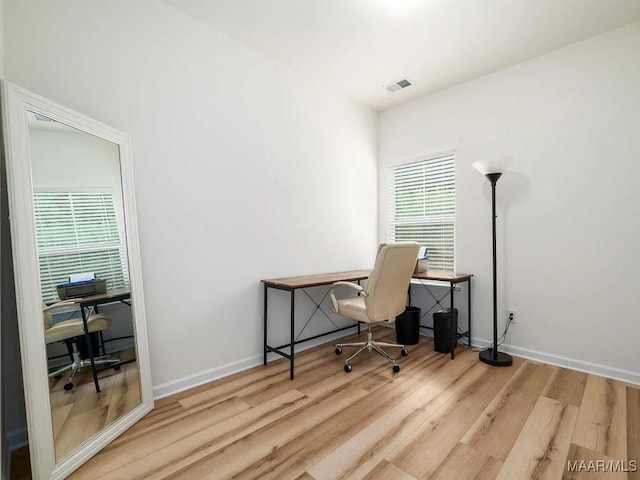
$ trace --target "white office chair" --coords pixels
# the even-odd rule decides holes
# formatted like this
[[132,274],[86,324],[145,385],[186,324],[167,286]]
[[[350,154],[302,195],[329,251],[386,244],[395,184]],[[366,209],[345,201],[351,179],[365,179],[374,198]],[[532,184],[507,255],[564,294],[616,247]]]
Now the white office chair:
[[[380,347],[396,347],[401,348],[401,353],[404,357],[409,354],[404,345],[376,342],[372,339],[372,324],[384,322],[394,322],[396,317],[405,310],[409,283],[416,265],[419,244],[414,242],[399,242],[380,245],[373,270],[363,287],[355,283],[342,281],[334,283],[330,289],[331,307],[334,312],[367,324],[367,342],[336,344],[335,354],[342,354],[342,347],[360,347],[346,359],[344,368],[347,373],[352,370],[350,361],[364,350],[375,351],[392,363],[394,372],[398,372],[400,368],[393,357]],[[337,300],[334,292],[337,287],[345,287],[356,291],[359,295]]]
[[[73,387],[73,381],[75,376],[81,368],[92,365],[90,359],[81,359],[77,341],[84,341],[84,328],[82,318],[74,318],[55,323],[52,322],[52,314],[53,310],[64,307],[76,305],[73,301],[61,301],[48,306],[43,306],[44,335],[46,344],[63,341],[67,342],[71,344],[71,349],[72,362],[50,373],[48,377],[55,377],[60,376],[65,370],[72,370],[67,383],[63,386],[65,390],[71,390]],[[94,314],[87,317],[87,322],[89,333],[99,332],[100,333],[110,328],[111,324],[111,320],[108,316],[101,314]],[[106,356],[95,358],[95,354],[99,352],[94,352],[94,361],[95,365],[107,365],[112,366],[116,370],[120,368],[120,360],[107,358]]]

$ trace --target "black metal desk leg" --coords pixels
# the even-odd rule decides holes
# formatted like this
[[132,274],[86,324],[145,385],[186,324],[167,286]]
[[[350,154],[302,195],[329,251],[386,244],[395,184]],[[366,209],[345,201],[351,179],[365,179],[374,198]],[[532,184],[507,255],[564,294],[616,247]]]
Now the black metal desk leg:
[[453,331],[451,345],[451,350],[450,354],[452,359],[456,358],[454,352],[457,341],[457,319],[455,315],[454,308],[454,283],[450,281],[450,306],[451,310],[450,311],[452,327]]
[[467,282],[468,294],[468,345],[470,350],[472,348],[471,335],[471,323],[472,325],[471,318],[471,278],[469,278]]
[[290,379],[293,380],[294,378],[294,347],[295,349],[294,341],[295,331],[294,333],[295,309],[295,289],[291,289],[291,301],[290,310],[291,308],[290,316],[291,314],[290,321]]
[[96,393],[100,393],[100,390],[95,363],[94,355],[91,343],[91,340],[85,308],[81,306],[81,312],[84,330],[84,335],[88,353],[89,353],[91,367]]
[[[361,322],[358,321],[357,324],[357,334],[360,335],[361,331]],[[361,285],[361,280],[357,280],[357,284],[360,285]]]
[[267,317],[268,313],[268,288],[266,284],[264,284],[264,300],[263,304],[264,308],[263,317],[263,364],[267,366],[267,331],[268,321]]

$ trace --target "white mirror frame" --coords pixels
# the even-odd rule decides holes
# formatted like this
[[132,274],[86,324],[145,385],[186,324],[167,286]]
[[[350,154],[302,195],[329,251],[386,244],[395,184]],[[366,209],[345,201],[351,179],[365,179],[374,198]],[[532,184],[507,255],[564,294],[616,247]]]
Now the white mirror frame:
[[[134,192],[131,145],[128,135],[5,81],[2,90],[2,109],[5,146],[11,234],[22,365],[32,473],[34,479],[64,479],[119,435],[129,428],[153,408],[153,396],[145,316]],[[39,273],[32,191],[32,182],[27,111],[36,112],[57,121],[119,145],[121,178],[124,201],[125,225],[131,289],[132,309],[141,394],[141,404],[122,416],[56,463],[50,402],[47,362],[43,331],[41,294],[39,286]]]

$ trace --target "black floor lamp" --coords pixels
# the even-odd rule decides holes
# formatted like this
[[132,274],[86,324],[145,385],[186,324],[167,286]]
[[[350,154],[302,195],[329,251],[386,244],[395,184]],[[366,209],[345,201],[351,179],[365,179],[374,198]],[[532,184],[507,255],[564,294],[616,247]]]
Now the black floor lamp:
[[492,200],[492,229],[493,251],[493,346],[479,353],[479,357],[482,362],[495,366],[508,366],[512,365],[512,357],[505,353],[498,351],[498,335],[497,312],[497,279],[496,256],[496,211],[495,190],[497,181],[513,161],[513,157],[503,157],[495,159],[475,162],[471,165],[487,178],[491,182]]

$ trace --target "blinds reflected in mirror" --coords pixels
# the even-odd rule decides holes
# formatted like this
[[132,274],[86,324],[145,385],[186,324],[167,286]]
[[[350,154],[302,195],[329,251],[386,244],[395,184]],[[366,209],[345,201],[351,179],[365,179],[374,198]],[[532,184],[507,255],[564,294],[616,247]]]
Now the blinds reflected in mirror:
[[44,301],[54,301],[58,299],[56,285],[67,282],[70,274],[82,272],[94,272],[97,278],[107,280],[107,288],[111,290],[129,287],[129,278],[123,234],[120,230],[112,192],[101,189],[97,191],[38,191],[34,192],[34,204],[38,254],[42,295]]

